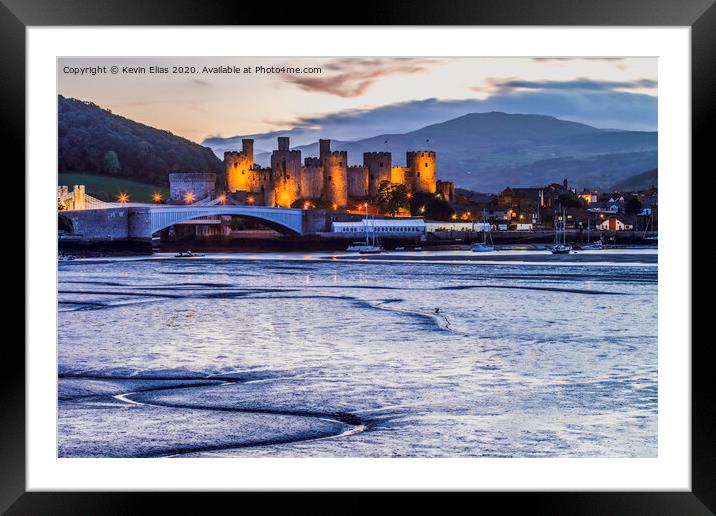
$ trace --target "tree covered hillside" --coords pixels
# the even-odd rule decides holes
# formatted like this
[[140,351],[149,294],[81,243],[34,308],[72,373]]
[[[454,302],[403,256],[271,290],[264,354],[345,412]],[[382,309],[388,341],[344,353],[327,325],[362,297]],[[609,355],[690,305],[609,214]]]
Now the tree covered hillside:
[[161,186],[168,186],[168,173],[173,172],[211,172],[223,175],[223,164],[210,149],[168,132],[144,125],[114,114],[92,103],[58,96],[58,148],[59,172],[84,172],[124,178]]

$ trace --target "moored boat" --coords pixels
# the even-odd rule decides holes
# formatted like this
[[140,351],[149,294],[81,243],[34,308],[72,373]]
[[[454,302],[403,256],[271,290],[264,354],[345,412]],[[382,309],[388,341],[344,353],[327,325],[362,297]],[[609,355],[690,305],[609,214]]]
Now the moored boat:
[[495,250],[494,246],[491,246],[484,243],[477,243],[472,246],[471,251],[474,252],[490,252],[495,251]]
[[346,250],[350,252],[357,252],[360,254],[380,254],[386,250],[382,247],[377,240],[373,226],[369,224],[368,213],[368,203],[365,203],[366,217],[364,220],[365,230],[366,237],[364,242],[353,242]]
[[561,216],[556,220],[555,229],[555,244],[550,249],[553,254],[568,254],[572,252],[572,246],[566,243],[566,214],[563,208],[561,210]]

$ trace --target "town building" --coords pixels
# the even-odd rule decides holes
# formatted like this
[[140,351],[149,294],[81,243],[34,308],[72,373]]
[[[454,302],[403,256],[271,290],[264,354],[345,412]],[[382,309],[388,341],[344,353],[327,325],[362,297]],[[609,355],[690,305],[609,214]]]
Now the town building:
[[611,231],[616,231],[629,230],[633,229],[633,225],[626,224],[613,215],[595,226],[598,230]]

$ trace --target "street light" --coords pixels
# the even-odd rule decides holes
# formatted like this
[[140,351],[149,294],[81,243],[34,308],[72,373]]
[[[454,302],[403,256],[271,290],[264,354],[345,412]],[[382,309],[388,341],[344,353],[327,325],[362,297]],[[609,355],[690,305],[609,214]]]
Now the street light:
[[221,203],[221,204],[225,204],[227,200],[227,198],[225,194],[222,194],[218,196],[218,198]]
[[152,196],[152,201],[156,203],[160,203],[162,200],[162,198],[161,193],[157,192],[155,192]]
[[125,203],[128,202],[129,198],[129,196],[127,193],[123,192],[121,192],[118,197],[118,201],[121,203]]
[[194,201],[194,197],[193,193],[189,192],[187,192],[184,196],[184,201],[188,204],[192,204]]
[[249,196],[247,199],[247,203],[249,204],[253,204],[254,202],[254,198],[253,196]]

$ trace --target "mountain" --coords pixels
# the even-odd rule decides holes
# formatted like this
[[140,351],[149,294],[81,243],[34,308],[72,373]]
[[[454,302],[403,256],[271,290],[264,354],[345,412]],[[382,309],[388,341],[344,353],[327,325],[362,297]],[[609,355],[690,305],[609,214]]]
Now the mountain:
[[[587,187],[606,188],[630,176],[657,167],[657,133],[611,129],[599,129],[585,124],[561,120],[551,116],[527,114],[509,114],[500,112],[470,114],[401,134],[383,134],[361,140],[348,142],[332,142],[333,150],[347,150],[350,164],[361,164],[363,152],[388,150],[393,152],[393,165],[405,165],[405,152],[411,150],[436,150],[438,159],[438,178],[456,181],[456,186],[475,190],[496,192],[508,186],[525,187],[542,185],[568,178],[571,184]],[[262,165],[268,165],[270,157],[268,137],[279,133],[251,136],[263,144],[257,147],[255,160]],[[240,136],[228,139],[213,138],[204,142],[216,151],[240,147]],[[295,147],[302,151],[304,157],[318,155],[318,143]]]
[[610,190],[615,191],[625,191],[646,190],[654,186],[658,186],[658,169],[654,169],[628,177],[621,181],[614,184]]
[[59,172],[70,172],[93,173],[124,178],[161,186],[168,185],[168,172],[213,172],[223,176],[224,166],[212,150],[166,131],[151,127],[114,114],[94,104],[75,99],[58,96],[58,150]]

